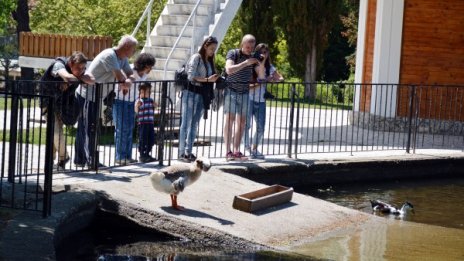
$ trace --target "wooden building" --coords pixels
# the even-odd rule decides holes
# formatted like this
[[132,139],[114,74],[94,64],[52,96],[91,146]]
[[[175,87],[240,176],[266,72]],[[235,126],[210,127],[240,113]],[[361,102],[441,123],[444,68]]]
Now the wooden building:
[[464,120],[464,109],[460,108],[464,101],[464,0],[360,0],[355,82],[365,84],[356,90],[354,111],[387,118],[406,117],[411,113],[411,94],[415,96],[413,104],[415,113],[421,118],[460,121]]

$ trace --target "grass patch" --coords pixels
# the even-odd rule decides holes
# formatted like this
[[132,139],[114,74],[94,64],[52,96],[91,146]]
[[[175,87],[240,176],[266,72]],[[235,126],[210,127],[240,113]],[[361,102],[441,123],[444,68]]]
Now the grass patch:
[[315,88],[313,97],[309,99],[306,94],[305,84],[296,82],[294,83],[286,83],[272,84],[268,85],[268,91],[271,91],[276,97],[276,101],[267,101],[267,106],[278,107],[291,107],[291,99],[293,86],[295,86],[295,102],[299,103],[301,108],[335,109],[351,109],[353,105],[354,85],[342,83],[317,83],[307,87],[311,88]]

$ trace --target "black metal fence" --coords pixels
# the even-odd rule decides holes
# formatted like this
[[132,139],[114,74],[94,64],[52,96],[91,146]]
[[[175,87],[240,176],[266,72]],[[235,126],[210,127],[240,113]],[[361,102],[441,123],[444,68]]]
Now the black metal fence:
[[[298,158],[317,153],[347,152],[351,154],[368,151],[397,150],[412,152],[418,149],[451,149],[462,150],[464,144],[463,131],[463,106],[464,86],[321,83],[268,83],[266,88],[273,95],[265,101],[265,113],[260,116],[265,118],[264,137],[258,144],[257,149],[265,156]],[[50,102],[45,109],[56,113],[44,113],[43,84],[37,81],[10,81],[9,86],[1,95],[0,111],[3,115],[1,143],[1,183],[0,192],[1,206],[41,209],[40,202],[46,202],[43,208],[44,213],[50,212],[51,171],[60,172],[93,170],[97,171],[104,166],[126,165],[141,160],[139,149],[141,135],[134,114],[134,104],[138,103],[140,81],[127,92],[116,92],[114,96],[108,95],[117,85],[113,83],[94,86],[83,86],[76,92],[82,101],[93,101],[80,104],[81,112],[80,120],[85,120],[87,128],[86,138],[79,140],[81,122],[64,126],[62,139],[52,134],[60,130],[59,113],[65,106],[63,102]],[[172,81],[151,81],[150,96],[156,105],[152,114],[155,137],[150,156],[157,159],[153,164],[168,165],[179,157],[179,135],[182,116],[182,99],[186,99],[190,94],[176,89]],[[213,158],[225,158],[229,149],[224,145],[225,123],[224,104],[228,104],[228,95],[220,99],[222,91],[216,91],[211,109],[207,111],[206,119],[202,116],[194,139],[193,154]],[[130,145],[124,149],[129,154],[118,158],[116,147],[122,143]],[[248,123],[251,142],[257,128],[255,119]],[[115,125],[128,127],[129,132],[115,133]],[[249,156],[241,139],[239,151]],[[247,110],[249,104],[244,104],[240,109]],[[50,99],[59,99],[51,94]],[[89,114],[94,119],[88,122]]]
[[[52,156],[54,115],[50,115],[44,120],[35,121],[40,118],[40,113],[37,109],[37,103],[41,96],[20,91],[32,87],[24,85],[19,82],[10,82],[7,88],[0,92],[0,124],[1,128],[0,135],[0,207],[40,211],[44,217],[51,214],[52,172],[53,160]],[[54,111],[54,98],[50,97],[51,102],[46,109]]]

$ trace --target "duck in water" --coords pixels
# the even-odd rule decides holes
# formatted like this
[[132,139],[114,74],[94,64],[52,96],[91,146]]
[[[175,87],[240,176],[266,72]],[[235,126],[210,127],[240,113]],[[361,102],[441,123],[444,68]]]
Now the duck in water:
[[399,209],[389,204],[379,200],[370,200],[372,208],[374,212],[378,212],[384,214],[390,214],[397,215],[401,216],[407,213],[412,212],[414,213],[414,209],[413,205],[409,202],[407,201],[403,204],[401,208]]

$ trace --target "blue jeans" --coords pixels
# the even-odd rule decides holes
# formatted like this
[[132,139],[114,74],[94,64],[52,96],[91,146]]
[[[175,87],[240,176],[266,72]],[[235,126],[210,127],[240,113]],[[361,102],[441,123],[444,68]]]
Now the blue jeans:
[[202,95],[186,90],[182,90],[182,109],[181,114],[182,118],[181,123],[179,138],[179,156],[183,154],[187,155],[192,153],[192,149],[194,141],[197,131],[200,119],[203,113],[204,106],[203,105],[203,99]]
[[[266,102],[257,102],[250,100],[249,102],[247,119],[246,124],[246,129],[244,137],[244,142],[245,148],[249,148],[252,145],[258,146],[259,143],[262,142],[264,136],[266,116]],[[252,118],[256,126],[256,130],[253,136],[252,140],[250,145],[249,137],[250,135],[250,130],[252,126]]]
[[113,119],[115,127],[115,132],[114,136],[116,152],[116,160],[126,160],[132,159],[133,134],[133,130],[135,125],[135,119],[134,102],[126,101],[115,99],[113,106]]

